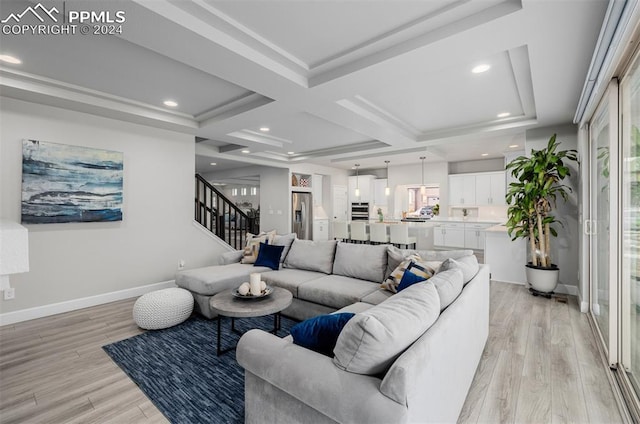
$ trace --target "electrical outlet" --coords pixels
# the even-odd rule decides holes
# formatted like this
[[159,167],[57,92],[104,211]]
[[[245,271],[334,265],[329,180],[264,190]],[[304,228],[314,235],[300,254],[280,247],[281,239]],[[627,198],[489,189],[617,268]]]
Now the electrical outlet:
[[179,269],[183,269],[185,267],[186,263],[184,259],[180,259],[179,262],[178,267]]
[[4,293],[4,300],[10,300],[15,299],[15,288],[8,288],[3,291]]

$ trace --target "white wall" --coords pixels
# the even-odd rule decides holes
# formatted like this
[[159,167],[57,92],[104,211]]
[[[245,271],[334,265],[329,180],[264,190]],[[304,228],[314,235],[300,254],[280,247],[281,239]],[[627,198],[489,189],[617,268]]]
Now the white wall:
[[[557,203],[556,216],[564,226],[555,225],[559,236],[551,239],[552,247],[551,253],[552,257],[552,262],[557,264],[560,268],[560,283],[569,286],[577,287],[569,292],[576,295],[579,277],[579,254],[580,242],[579,207],[580,177],[577,163],[569,163],[572,176],[564,181],[573,191],[566,203],[560,197]],[[557,140],[561,142],[559,150],[577,149],[578,143],[578,129],[573,125],[560,125],[560,126],[541,128],[527,131],[526,138],[525,150],[529,156],[532,149],[537,150],[544,148],[553,134],[557,133]]]
[[[401,195],[398,191],[397,186],[402,185],[421,184],[422,174],[422,163],[398,166],[389,166],[388,184],[392,189],[392,195],[389,200],[388,214],[396,218],[401,218],[402,206]],[[427,185],[438,185],[440,192],[440,207],[441,215],[445,214],[448,209],[448,162],[425,162],[424,167],[424,183]]]
[[195,145],[193,136],[10,99],[2,97],[0,105],[1,122],[0,135],[0,217],[20,222],[22,138],[120,151],[124,153],[124,190],[123,221],[111,223],[86,223],[29,225],[30,272],[10,277],[12,285],[16,290],[16,300],[0,301],[2,313],[18,311],[132,288],[173,279],[180,259],[186,260],[186,269],[217,263],[218,255],[227,250],[195,226],[193,222],[193,199],[195,164]]

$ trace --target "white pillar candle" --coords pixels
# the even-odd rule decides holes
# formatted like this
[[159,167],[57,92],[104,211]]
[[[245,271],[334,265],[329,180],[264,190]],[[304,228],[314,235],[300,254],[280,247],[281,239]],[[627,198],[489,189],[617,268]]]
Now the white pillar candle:
[[252,295],[256,296],[261,294],[261,275],[258,273],[251,273],[250,276],[250,291]]

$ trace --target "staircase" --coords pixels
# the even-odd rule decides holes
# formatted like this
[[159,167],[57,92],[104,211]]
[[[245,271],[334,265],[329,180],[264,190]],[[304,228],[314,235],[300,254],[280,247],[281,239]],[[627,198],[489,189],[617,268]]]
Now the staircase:
[[210,231],[235,249],[240,249],[244,248],[246,239],[246,234],[251,233],[256,234],[258,231],[258,220],[254,217],[249,217],[246,213],[241,210],[229,199],[200,175],[196,174],[195,182],[196,186],[195,194],[195,220]]

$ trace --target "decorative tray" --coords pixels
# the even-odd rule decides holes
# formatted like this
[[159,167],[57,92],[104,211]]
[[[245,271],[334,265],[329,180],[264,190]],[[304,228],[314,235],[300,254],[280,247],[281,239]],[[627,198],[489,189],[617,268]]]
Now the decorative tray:
[[273,288],[267,285],[265,290],[263,291],[261,295],[255,296],[250,294],[244,295],[240,294],[237,287],[232,292],[233,296],[243,299],[258,299],[266,297],[273,293]]

